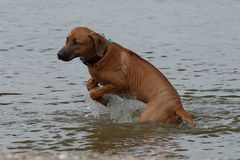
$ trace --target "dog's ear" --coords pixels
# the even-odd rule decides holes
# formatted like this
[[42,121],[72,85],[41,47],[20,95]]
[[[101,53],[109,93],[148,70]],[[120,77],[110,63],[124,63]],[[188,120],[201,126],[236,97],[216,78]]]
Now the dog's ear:
[[88,36],[93,40],[94,44],[95,51],[98,56],[103,57],[104,55],[105,50],[106,52],[107,44],[107,40],[102,36],[96,33],[93,33]]

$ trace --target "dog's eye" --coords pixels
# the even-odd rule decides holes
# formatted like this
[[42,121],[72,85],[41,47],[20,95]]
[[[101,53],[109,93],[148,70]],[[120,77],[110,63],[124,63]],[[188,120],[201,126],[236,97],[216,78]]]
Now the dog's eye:
[[80,42],[79,44],[75,38],[73,40],[73,44],[75,45],[80,44]]

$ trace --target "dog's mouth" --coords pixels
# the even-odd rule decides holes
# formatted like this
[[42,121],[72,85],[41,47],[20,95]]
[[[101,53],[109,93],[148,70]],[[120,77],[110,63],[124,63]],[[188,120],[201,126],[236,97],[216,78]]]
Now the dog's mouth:
[[66,54],[65,50],[62,48],[57,54],[59,60],[65,61],[69,61],[73,59],[74,58],[72,58]]
[[72,59],[70,59],[66,56],[62,54],[57,54],[59,60],[66,61],[70,61]]

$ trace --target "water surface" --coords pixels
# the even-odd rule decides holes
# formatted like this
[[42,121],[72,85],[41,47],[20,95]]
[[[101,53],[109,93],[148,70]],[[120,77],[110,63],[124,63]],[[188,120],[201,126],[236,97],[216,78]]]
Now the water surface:
[[[190,0],[177,1],[151,0],[147,2],[143,0],[97,1],[64,0],[60,1],[35,0],[9,1],[0,0],[0,123],[0,149],[17,152],[33,151],[54,152],[66,151],[70,152],[89,151],[112,154],[126,154],[147,159],[151,158],[188,159],[238,159],[240,155],[240,119],[239,115],[240,97],[240,1],[236,0],[221,1],[215,0],[194,1]],[[192,130],[187,123],[171,126],[143,125],[137,124],[137,119],[145,107],[143,103],[132,100],[125,100],[109,95],[110,105],[107,109],[90,100],[84,84],[89,77],[86,67],[77,59],[67,63],[57,60],[56,53],[64,45],[67,34],[76,26],[87,26],[103,34],[126,47],[131,49],[152,63],[165,74],[178,91],[181,97],[186,110],[195,116],[197,128]]]

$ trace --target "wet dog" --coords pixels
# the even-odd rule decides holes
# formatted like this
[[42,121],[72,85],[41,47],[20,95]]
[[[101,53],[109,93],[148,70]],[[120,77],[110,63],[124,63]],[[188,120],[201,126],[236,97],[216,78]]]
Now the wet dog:
[[77,57],[87,66],[91,77],[87,82],[87,88],[92,99],[106,106],[108,102],[102,96],[106,94],[116,94],[120,96],[125,95],[129,97],[136,98],[146,104],[146,108],[139,118],[139,122],[156,122],[172,124],[173,123],[178,123],[183,119],[191,123],[194,128],[195,124],[193,117],[184,110],[179,96],[176,90],[162,73],[150,63],[142,58],[132,51],[123,47],[116,43],[110,42],[101,35],[87,28],[78,27],[71,32],[67,38],[66,44],[57,54],[59,59],[65,61],[69,61]]

